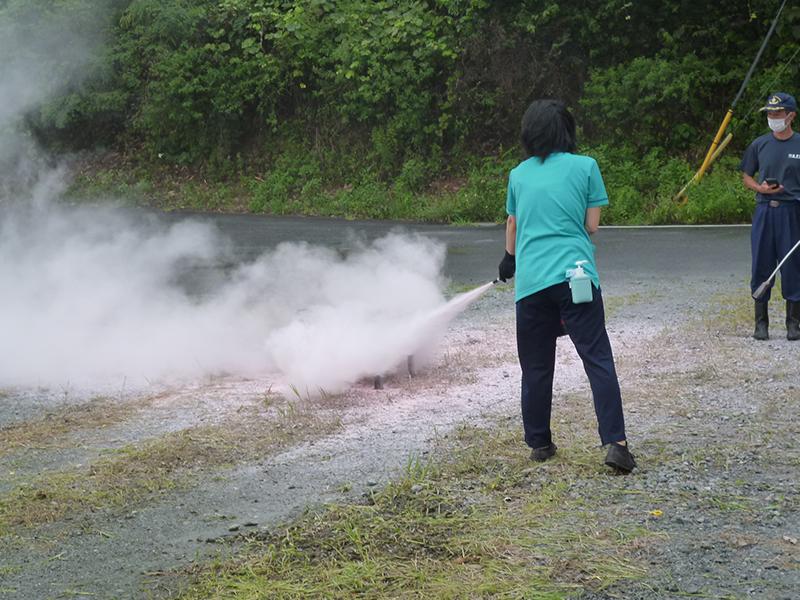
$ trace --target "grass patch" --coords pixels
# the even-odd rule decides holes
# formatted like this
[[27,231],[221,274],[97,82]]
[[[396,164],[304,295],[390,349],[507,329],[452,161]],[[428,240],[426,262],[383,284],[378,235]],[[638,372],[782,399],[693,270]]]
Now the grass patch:
[[647,302],[654,303],[663,297],[662,293],[652,291],[647,293],[635,292],[625,295],[619,295],[604,297],[603,300],[606,316],[608,318],[616,317],[620,311],[624,308]]
[[21,572],[22,568],[18,566],[0,566],[0,576],[6,576],[15,574]]
[[219,424],[194,427],[165,435],[138,445],[129,445],[113,451],[86,467],[44,474],[0,497],[0,535],[6,535],[16,526],[29,526],[57,520],[68,514],[84,511],[127,506],[176,487],[191,485],[193,473],[201,469],[213,469],[260,458],[268,453],[289,445],[312,434],[319,435],[333,430],[339,425],[337,420],[322,420],[310,411],[299,409],[292,403],[287,403],[292,407],[267,413],[255,408]]
[[739,495],[715,494],[704,499],[709,506],[721,512],[751,512],[754,510],[752,500],[747,497]]
[[586,447],[567,450],[545,466],[530,464],[515,423],[490,430],[467,427],[459,429],[452,458],[435,464],[411,462],[404,477],[369,497],[365,503],[333,506],[306,515],[283,531],[251,537],[244,553],[235,561],[218,563],[198,574],[197,582],[180,598],[354,598],[454,598],[495,597],[549,599],[563,598],[583,589],[601,589],[613,584],[642,577],[646,571],[631,558],[628,550],[650,534],[642,527],[605,519],[592,498],[574,492],[574,481],[600,477],[614,485],[615,479],[602,473],[599,461]]
[[[754,299],[747,293],[723,293],[714,295],[709,303],[709,309],[704,316],[703,323],[707,329],[716,330],[750,330],[754,322]],[[783,304],[781,284],[779,277],[771,290],[770,312],[780,311],[779,315],[772,314],[772,321],[779,324],[783,322]]]
[[[400,164],[395,157],[378,159],[375,147],[344,142],[326,149],[308,145],[308,139],[287,139],[269,155],[250,156],[251,160],[230,160],[223,164],[188,167],[166,161],[107,153],[88,158],[79,164],[67,197],[72,201],[116,199],[160,209],[337,217],[349,219],[384,219],[450,223],[462,225],[484,222],[504,222],[508,172],[521,161],[518,148],[501,149],[487,156],[409,156]],[[629,148],[601,146],[580,149],[598,160],[612,202],[603,215],[603,224],[726,223],[749,223],[754,195],[742,185],[737,160],[731,157],[721,159],[700,185],[691,186],[688,203],[675,202],[674,194],[693,174],[695,165],[655,150],[643,156]]]
[[709,304],[710,309],[703,319],[703,323],[707,329],[717,330],[722,329],[742,329],[753,324],[753,299],[744,294],[727,294],[716,294]]
[[58,439],[76,431],[101,428],[110,426],[126,420],[134,414],[150,405],[158,396],[153,396],[130,402],[122,402],[99,397],[82,404],[64,407],[49,412],[37,419],[13,424],[0,429],[0,457],[22,449],[50,449],[63,447],[71,442]]
[[85,164],[75,173],[65,197],[71,202],[92,202],[112,200],[136,206],[149,206],[165,210],[183,210],[209,212],[247,212],[248,183],[235,177],[218,180],[209,179],[200,173],[184,168],[162,169],[152,166],[143,166],[111,154],[110,158],[97,164]]

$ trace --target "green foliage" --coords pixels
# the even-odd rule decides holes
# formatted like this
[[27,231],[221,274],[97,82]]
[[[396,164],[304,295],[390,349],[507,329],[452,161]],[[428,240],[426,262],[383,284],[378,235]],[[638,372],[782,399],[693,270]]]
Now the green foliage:
[[[674,151],[685,152],[694,146],[704,123],[701,119],[706,111],[705,107],[713,106],[714,90],[719,89],[719,77],[712,66],[693,55],[687,55],[678,60],[638,57],[629,62],[592,72],[587,82],[581,104],[586,113],[592,139],[625,140],[638,151],[646,151],[652,148],[669,148]],[[676,111],[676,106],[681,106],[681,111]],[[603,118],[592,118],[593,114]]]
[[[744,219],[731,165],[721,167],[696,192],[703,209],[672,206],[667,201],[691,175],[734,96],[777,7],[771,0],[736,0],[723,6],[667,0],[656,10],[646,3],[623,0],[579,0],[569,5],[553,0],[401,0],[177,0],[166,3],[155,0],[8,0],[0,4],[0,26],[7,65],[28,65],[47,102],[30,102],[25,119],[41,142],[55,149],[114,147],[154,171],[185,166],[200,171],[212,185],[235,185],[243,179],[247,197],[234,200],[259,212],[421,218],[452,221],[502,219],[505,178],[511,158],[501,150],[516,147],[520,115],[534,97],[563,97],[576,112],[583,142],[596,151],[613,198],[606,216],[615,222]],[[800,8],[788,7],[730,126],[735,136],[728,153],[735,156],[764,128],[763,117],[752,110],[775,88],[793,89],[800,71],[800,60],[791,61],[800,46]]]
[[311,155],[304,158],[299,158],[291,154],[283,154],[275,161],[273,169],[253,183],[250,209],[254,212],[267,212],[275,214],[291,214],[295,212],[301,212],[296,203],[297,197],[307,197],[317,195],[321,190],[321,185],[319,162]]
[[437,107],[447,83],[439,75],[449,70],[456,57],[452,34],[453,15],[422,2],[409,3],[305,0],[290,2],[279,0],[234,0],[172,3],[163,6],[150,0],[135,0],[120,20],[119,47],[134,51],[118,54],[140,74],[139,109],[133,123],[151,151],[177,162],[194,162],[216,151],[227,155],[257,136],[270,137],[278,125],[299,114],[305,122],[314,124],[320,117],[332,123],[369,123],[371,128],[383,129],[392,143],[391,153],[411,147],[421,148],[442,134]]
[[[300,145],[287,149],[275,159],[271,170],[254,180],[250,187],[251,197],[249,209],[254,212],[335,216],[368,219],[404,219],[449,222],[496,222],[505,218],[505,193],[507,172],[517,161],[510,153],[503,153],[500,158],[473,159],[458,176],[454,177],[455,189],[439,191],[430,186],[441,165],[434,159],[411,158],[404,162],[396,177],[380,180],[369,162],[354,170],[345,156],[317,155]],[[346,173],[343,179],[336,175]]]
[[469,170],[465,186],[457,192],[458,209],[452,216],[452,221],[473,222],[498,222],[504,220],[506,216],[505,205],[507,190],[507,178],[509,170],[518,162],[513,155],[506,153],[499,160],[492,158],[476,161]]
[[[338,216],[353,219],[393,219],[453,223],[504,222],[507,174],[520,160],[515,150],[500,153],[497,157],[464,159],[458,171],[451,170],[443,179],[441,164],[415,159],[407,160],[398,176],[380,180],[369,160],[358,164],[359,152],[317,152],[301,143],[285,147],[270,163],[272,167],[258,176],[229,176],[223,181],[201,183],[192,177],[187,180],[180,169],[171,178],[163,169],[160,176],[147,170],[102,170],[94,176],[83,175],[75,183],[70,197],[117,197],[155,203],[164,208],[221,211],[240,211],[284,215]],[[622,225],[689,223],[747,223],[753,209],[753,194],[742,185],[736,156],[722,158],[700,184],[690,187],[688,203],[676,202],[674,196],[680,186],[692,176],[695,165],[682,158],[668,156],[663,150],[655,149],[638,157],[633,150],[608,146],[595,146],[580,149],[598,160],[611,203],[603,210],[602,223]]]
[[743,186],[738,169],[738,159],[729,157],[698,184],[690,190],[689,200],[679,208],[673,222],[696,224],[749,223],[750,221],[754,208],[754,194]]
[[690,187],[687,201],[676,200],[675,195],[680,187],[694,175],[694,166],[684,159],[665,156],[663,151],[658,149],[652,150],[637,159],[633,152],[614,150],[605,147],[597,147],[585,150],[598,160],[610,198],[609,208],[604,209],[602,218],[603,224],[672,224],[677,223],[700,224],[743,223],[748,222],[753,209],[754,195],[743,186],[738,168],[738,159],[734,157],[722,158],[701,182]]
[[[149,0],[116,0],[105,3],[100,30],[111,43],[92,55],[89,78],[65,91],[44,113],[41,124],[44,136],[96,122],[81,137],[104,142],[115,138],[144,146],[148,156],[183,164],[224,160],[273,140],[291,122],[302,128],[358,128],[361,139],[372,142],[378,176],[396,175],[405,161],[459,153],[482,154],[514,143],[520,114],[534,96],[559,96],[586,109],[581,119],[592,142],[631,142],[640,148],[663,147],[674,153],[694,150],[698,136],[713,127],[738,85],[774,8],[768,0],[753,0],[708,8],[670,0],[655,12],[644,4],[617,0],[583,0],[569,7],[550,0],[491,3],[485,0],[417,0],[364,2],[359,0],[182,0],[166,3]],[[795,48],[797,11],[790,10],[763,62],[769,66]],[[88,0],[37,0],[38,7],[70,6],[71,13],[86,15],[93,3]],[[0,20],[21,25],[20,0],[0,9]],[[51,71],[59,65],[56,52],[40,57]],[[789,83],[796,70],[788,70],[783,79]]]

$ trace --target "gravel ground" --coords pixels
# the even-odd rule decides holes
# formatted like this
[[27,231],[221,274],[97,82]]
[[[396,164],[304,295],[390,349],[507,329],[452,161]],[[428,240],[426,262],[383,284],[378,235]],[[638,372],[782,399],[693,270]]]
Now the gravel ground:
[[[640,465],[634,476],[575,480],[573,493],[590,500],[609,522],[634,523],[653,532],[647,544],[631,550],[648,569],[646,577],[621,589],[586,592],[580,598],[798,598],[800,586],[800,520],[797,476],[800,465],[800,344],[786,342],[776,309],[771,342],[758,343],[750,339],[748,298],[723,311],[742,287],[726,273],[670,279],[610,277],[605,291],[610,334],[617,358],[632,449]],[[36,527],[20,527],[0,539],[0,597],[41,599],[89,595],[100,598],[135,598],[168,595],[181,583],[162,573],[221,555],[228,547],[214,542],[249,528],[271,528],[300,514],[306,506],[351,499],[399,474],[412,458],[424,456],[454,427],[463,422],[493,422],[496,416],[517,414],[519,373],[516,363],[511,291],[497,288],[482,298],[451,326],[434,363],[413,379],[400,375],[388,379],[385,390],[373,390],[369,382],[305,408],[342,419],[335,433],[286,448],[259,461],[196,474],[191,489],[165,492],[147,502],[116,509],[101,508]],[[91,461],[108,449],[216,418],[259,401],[272,382],[216,380],[177,390],[166,390],[120,421],[105,427],[71,431],[54,447],[7,455],[0,462],[0,494],[42,469]],[[587,382],[570,343],[559,342],[554,419],[555,442],[562,432],[595,430]],[[2,418],[3,423],[26,421],[45,409],[22,414],[20,396],[8,393],[3,402],[16,416]]]
[[636,474],[608,490],[586,489],[581,493],[603,495],[597,510],[606,511],[609,520],[639,521],[656,535],[654,543],[636,552],[650,568],[648,576],[638,585],[580,596],[586,599],[613,598],[678,598],[682,597],[787,599],[800,597],[800,493],[797,482],[800,459],[800,380],[798,373],[800,345],[786,341],[782,322],[773,314],[772,340],[763,344],[750,339],[749,304],[745,299],[736,320],[713,304],[693,304],[699,316],[661,309],[653,341],[635,354],[621,352],[620,365],[634,447],[640,466]]

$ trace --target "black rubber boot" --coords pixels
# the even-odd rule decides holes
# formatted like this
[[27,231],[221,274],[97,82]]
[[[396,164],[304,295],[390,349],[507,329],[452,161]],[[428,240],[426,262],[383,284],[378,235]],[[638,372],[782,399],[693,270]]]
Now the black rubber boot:
[[800,302],[794,302],[786,300],[786,319],[787,339],[791,341],[800,340]]
[[757,302],[755,304],[755,328],[753,336],[755,340],[769,340],[768,329],[769,324],[768,313],[768,302]]

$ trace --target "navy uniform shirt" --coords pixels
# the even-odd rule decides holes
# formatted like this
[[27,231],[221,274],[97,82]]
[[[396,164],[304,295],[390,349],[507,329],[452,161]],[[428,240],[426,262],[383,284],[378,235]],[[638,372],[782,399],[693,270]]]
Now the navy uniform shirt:
[[745,152],[740,165],[740,170],[751,176],[759,173],[758,183],[762,182],[768,178],[774,178],[785,188],[782,192],[768,195],[756,194],[756,202],[767,202],[771,200],[800,200],[800,134],[796,133],[786,140],[779,140],[770,132],[755,139],[750,145]]

